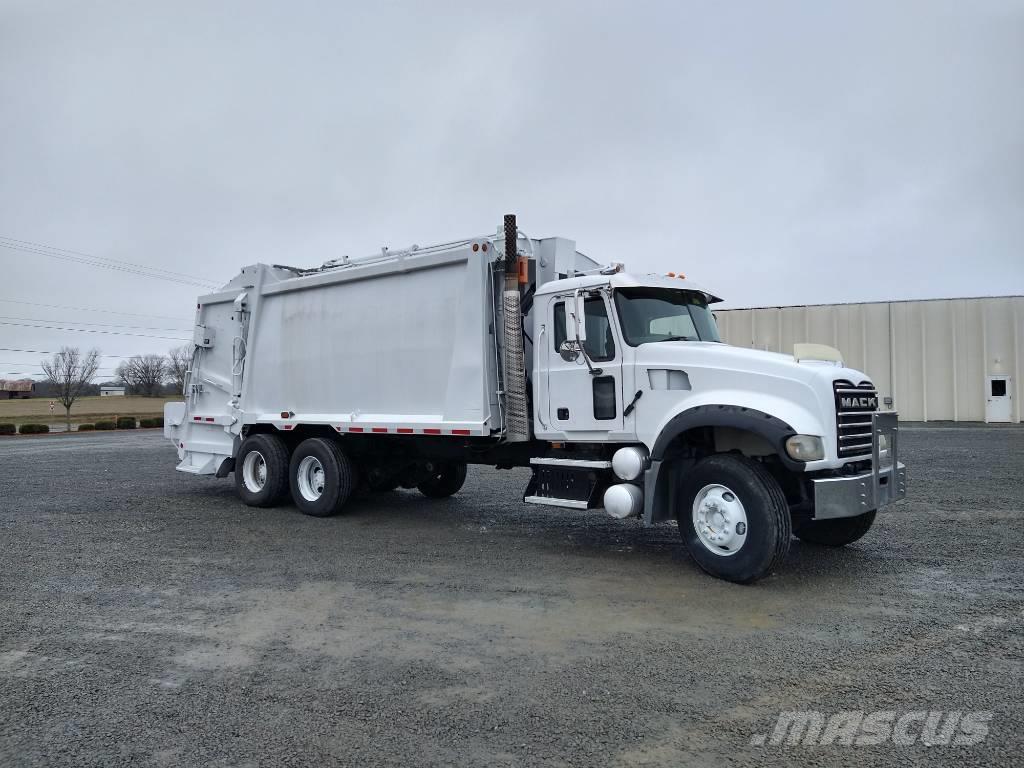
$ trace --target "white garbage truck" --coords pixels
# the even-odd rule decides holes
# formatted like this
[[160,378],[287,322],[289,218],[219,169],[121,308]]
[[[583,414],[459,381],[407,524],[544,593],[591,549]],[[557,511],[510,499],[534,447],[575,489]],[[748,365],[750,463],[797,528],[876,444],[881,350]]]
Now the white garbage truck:
[[431,246],[388,249],[365,259],[338,258],[313,268],[258,264],[246,267],[219,291],[198,298],[193,351],[183,401],[165,405],[165,434],[177,446],[179,471],[222,478],[232,475],[243,503],[266,508],[291,500],[305,514],[325,517],[341,512],[353,493],[415,488],[431,499],[450,496],[462,488],[469,463],[532,470],[522,502],[576,510],[602,510],[617,518],[639,517],[646,526],[676,520],[685,547],[699,566],[716,577],[749,583],[773,571],[786,556],[792,536],[817,544],[840,547],[865,535],[880,508],[905,496],[906,468],[898,460],[897,414],[879,410],[876,388],[864,373],[845,367],[836,349],[807,344],[787,356],[722,344],[711,307],[720,298],[680,274],[645,275],[626,272],[621,264],[598,265],[564,238],[531,239],[519,231],[513,215],[495,233]]

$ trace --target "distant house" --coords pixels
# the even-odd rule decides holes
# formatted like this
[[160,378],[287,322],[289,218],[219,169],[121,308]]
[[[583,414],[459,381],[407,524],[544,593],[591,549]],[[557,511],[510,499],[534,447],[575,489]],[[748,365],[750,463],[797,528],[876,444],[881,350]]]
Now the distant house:
[[0,379],[0,399],[27,399],[32,397],[34,389],[34,383],[31,379],[13,380]]
[[125,387],[121,386],[101,386],[100,391],[100,397],[117,396],[124,396],[126,391]]

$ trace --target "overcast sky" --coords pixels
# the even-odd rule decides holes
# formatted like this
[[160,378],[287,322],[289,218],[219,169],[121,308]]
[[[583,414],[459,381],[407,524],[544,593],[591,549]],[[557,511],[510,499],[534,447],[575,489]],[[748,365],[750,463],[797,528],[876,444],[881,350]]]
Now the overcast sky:
[[[1024,0],[961,2],[520,2],[75,2],[0,0],[0,235],[196,275],[220,284],[253,261],[314,265],[330,258],[493,231],[508,211],[531,236],[565,235],[598,261],[623,260],[633,272],[680,270],[738,306],[1024,293]],[[0,302],[0,322],[81,321],[112,324],[87,327],[168,336],[190,334],[150,329],[189,326],[197,288],[0,248],[0,299],[137,313],[119,316]],[[94,343],[109,355],[165,350],[176,341],[0,325],[0,347],[40,350]],[[40,355],[0,351],[0,376],[33,369]]]

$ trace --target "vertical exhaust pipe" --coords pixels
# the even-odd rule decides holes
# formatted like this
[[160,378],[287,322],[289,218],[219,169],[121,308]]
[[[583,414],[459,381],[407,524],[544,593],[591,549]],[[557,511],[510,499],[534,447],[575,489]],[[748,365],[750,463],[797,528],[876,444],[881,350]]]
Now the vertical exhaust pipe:
[[502,306],[503,310],[504,371],[506,439],[511,442],[520,442],[528,440],[530,435],[526,385],[525,354],[523,340],[520,295],[518,280],[518,232],[515,214],[508,214],[504,216],[505,274]]

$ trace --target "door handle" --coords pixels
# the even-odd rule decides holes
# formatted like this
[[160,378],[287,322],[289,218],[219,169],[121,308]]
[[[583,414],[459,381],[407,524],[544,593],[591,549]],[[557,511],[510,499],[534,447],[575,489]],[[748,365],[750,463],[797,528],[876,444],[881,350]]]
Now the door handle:
[[628,417],[633,411],[638,400],[642,397],[643,391],[638,390],[631,401],[626,407],[623,412],[623,417]]

